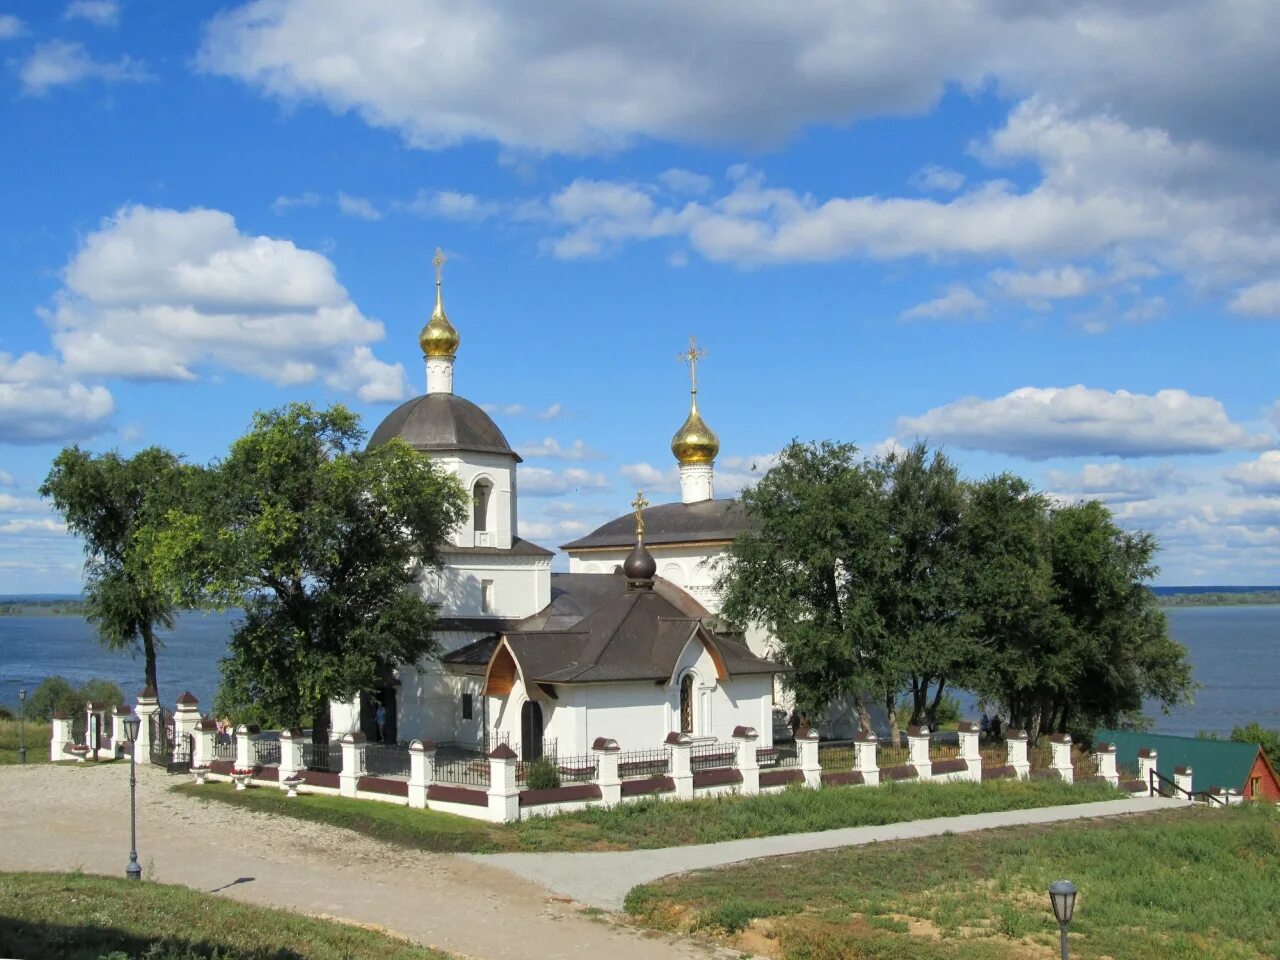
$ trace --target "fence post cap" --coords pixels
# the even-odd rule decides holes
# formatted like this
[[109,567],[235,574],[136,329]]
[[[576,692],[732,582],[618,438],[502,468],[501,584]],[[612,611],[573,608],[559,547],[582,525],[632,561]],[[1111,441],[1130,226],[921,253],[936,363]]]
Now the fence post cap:
[[755,728],[743,725],[737,725],[732,733],[733,738],[748,739],[756,739],[758,734]]
[[1113,753],[1117,752],[1116,744],[1112,742],[1104,742],[1106,741],[1095,744],[1094,751],[1096,753]]
[[424,741],[415,738],[409,745],[409,751],[416,753],[422,753],[431,752],[436,749],[436,742],[429,740]]
[[869,733],[860,731],[852,737],[853,742],[868,743],[879,743],[879,738],[873,733]]
[[690,744],[692,741],[689,735],[679,732],[674,731],[669,733],[664,742],[668,745],[681,745]]
[[1192,775],[1193,771],[1191,766],[1179,766],[1175,768],[1175,775],[1180,775],[1187,776]]
[[157,692],[152,686],[146,686],[138,693],[138,699],[149,699],[154,700],[157,696]]
[[198,699],[188,691],[184,691],[176,700],[176,704],[180,706],[191,705],[198,705]]
[[1025,730],[1015,729],[1006,730],[1005,739],[1008,740],[1028,740],[1029,738],[1027,733]]
[[367,742],[367,737],[361,732],[346,733],[341,739],[341,743],[345,745],[358,744],[362,744]]
[[130,708],[123,705],[113,707],[113,713],[117,716],[128,716],[132,712]]
[[1065,733],[1052,735],[1049,739],[1051,743],[1066,744],[1072,744],[1072,739],[1070,735]]
[[930,731],[927,725],[922,725],[917,726],[913,725],[908,727],[907,732],[908,736],[921,737],[930,735]]
[[51,720],[66,720],[70,719],[67,713],[63,711],[54,711],[51,715]]
[[593,751],[610,752],[616,752],[620,750],[618,742],[612,738],[602,737],[597,737],[594,741],[592,747]]
[[260,734],[261,730],[260,726],[256,724],[240,724],[235,729],[236,735],[255,735]]
[[294,727],[289,728],[285,728],[280,731],[279,735],[282,740],[289,739],[287,740],[299,739],[303,737],[303,732],[300,728]]
[[1145,759],[1152,758],[1156,758],[1158,755],[1156,748],[1143,748],[1138,751],[1137,756]]
[[510,760],[516,760],[517,756],[513,749],[506,743],[501,743],[488,754],[489,759]]
[[958,725],[958,732],[967,733],[977,733],[981,731],[980,723],[973,721],[961,721]]

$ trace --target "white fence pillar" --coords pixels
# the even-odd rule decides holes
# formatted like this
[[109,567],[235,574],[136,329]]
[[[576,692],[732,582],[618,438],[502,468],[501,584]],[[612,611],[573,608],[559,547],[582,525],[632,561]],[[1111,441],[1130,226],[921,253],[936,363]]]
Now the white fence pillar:
[[980,749],[980,741],[981,729],[980,724],[974,721],[961,721],[958,726],[959,757],[966,762],[967,780],[974,782],[981,782],[982,774],[982,761]]
[[1072,739],[1069,734],[1057,734],[1049,738],[1051,750],[1051,769],[1055,771],[1064,782],[1070,783],[1074,782],[1074,770],[1071,757],[1072,747]]
[[137,740],[133,746],[133,753],[136,761],[140,763],[148,762],[151,750],[151,731],[154,719],[159,717],[161,710],[155,689],[146,686],[138,695],[135,711],[139,719],[139,728]]
[[877,758],[878,740],[874,734],[860,732],[853,737],[854,751],[854,767],[856,771],[862,774],[864,785],[877,786],[880,781],[879,770]]
[[235,728],[235,757],[234,766],[237,771],[252,771],[256,765],[257,752],[256,746],[260,736],[260,726],[241,724]]
[[1179,792],[1184,792],[1188,795],[1192,793],[1193,775],[1193,769],[1189,766],[1177,766],[1174,771],[1174,783]]
[[760,771],[757,751],[758,735],[756,729],[746,726],[736,726],[732,734],[736,749],[736,765],[742,777],[741,794],[752,795],[760,792]]
[[929,751],[931,735],[928,727],[924,725],[919,726],[909,726],[907,732],[909,755],[909,762],[916,770],[918,779],[922,781],[932,779],[932,765]]
[[202,719],[197,722],[193,735],[192,762],[193,767],[209,767],[214,757],[214,746],[216,737],[217,725],[215,721]]
[[519,790],[517,782],[517,756],[508,744],[502,743],[489,754],[490,778],[488,793],[489,820],[504,823],[517,821],[520,816]]
[[804,776],[806,786],[817,790],[822,785],[819,749],[820,738],[818,731],[811,727],[805,732],[799,734],[796,738],[796,744],[799,764]]
[[84,744],[88,749],[95,760],[99,758],[99,751],[107,749],[106,736],[106,706],[101,703],[91,701],[86,703],[85,708],[86,719]]
[[434,778],[435,756],[436,744],[431,741],[414,740],[409,745],[410,765],[410,777],[408,791],[408,805],[415,809],[427,809],[427,792]]
[[281,729],[279,736],[280,750],[280,759],[278,769],[278,778],[280,782],[296,777],[305,766],[303,754],[303,732],[296,728]]
[[56,762],[71,759],[71,755],[65,752],[66,748],[72,745],[72,720],[67,714],[59,711],[52,714],[52,731],[50,743],[50,762]]
[[592,750],[596,763],[596,782],[601,791],[602,802],[607,808],[621,803],[621,780],[619,772],[619,761],[620,749],[617,741],[610,738],[600,737],[593,742]]
[[1101,742],[1094,745],[1093,756],[1097,766],[1097,775],[1113,786],[1118,786],[1119,782],[1116,753],[1117,749],[1115,743]]
[[359,779],[364,775],[367,744],[366,736],[361,732],[346,733],[340,740],[342,755],[342,769],[339,776],[340,794],[345,797],[355,798]]
[[132,711],[127,705],[116,705],[111,712],[111,735],[113,755],[118,758],[124,756],[124,746],[127,741],[124,725],[125,720],[131,715]]
[[666,744],[669,751],[671,776],[675,786],[676,799],[692,799],[694,795],[693,779],[691,761],[692,742],[687,734],[672,732],[666,739]]
[[181,745],[187,736],[194,738],[198,724],[202,719],[199,712],[197,698],[189,692],[185,692],[177,698],[174,716],[174,732],[177,743]]
[[1008,766],[1012,767],[1018,779],[1028,779],[1030,774],[1030,765],[1028,751],[1028,736],[1024,730],[1008,730],[1006,734],[1007,756]]
[[1137,758],[1139,773],[1139,779],[1143,782],[1144,788],[1151,792],[1154,778],[1152,774],[1157,771],[1158,753],[1155,748],[1143,748],[1138,751]]

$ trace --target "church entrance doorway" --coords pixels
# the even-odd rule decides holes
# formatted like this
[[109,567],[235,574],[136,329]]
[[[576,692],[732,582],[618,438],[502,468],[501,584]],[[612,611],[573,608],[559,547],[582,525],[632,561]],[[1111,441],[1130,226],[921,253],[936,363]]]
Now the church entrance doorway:
[[521,757],[523,761],[529,762],[539,759],[542,755],[544,726],[542,713],[540,705],[533,701],[526,701],[523,705],[521,711]]

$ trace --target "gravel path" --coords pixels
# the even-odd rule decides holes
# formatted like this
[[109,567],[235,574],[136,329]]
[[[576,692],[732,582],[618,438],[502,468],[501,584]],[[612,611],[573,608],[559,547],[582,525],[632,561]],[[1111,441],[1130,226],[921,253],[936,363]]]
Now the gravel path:
[[[336,828],[246,811],[223,804],[204,803],[167,792],[176,779],[147,766],[139,767],[139,856],[146,878],[189,886],[251,902],[374,925],[427,945],[485,960],[605,957],[609,960],[668,960],[709,957],[708,947],[641,933],[610,921],[583,915],[581,907],[507,871],[468,858],[403,850]],[[122,875],[128,856],[128,768],[122,763],[104,765],[0,767],[0,809],[3,819],[0,870],[71,870]]]
[[620,910],[624,896],[633,886],[676,873],[766,857],[894,840],[910,839],[1018,825],[1046,823],[1087,818],[1137,814],[1189,805],[1189,801],[1155,797],[1139,798],[923,820],[895,824],[746,839],[711,844],[653,850],[589,853],[502,854],[466,858],[504,869],[582,903],[610,910]]

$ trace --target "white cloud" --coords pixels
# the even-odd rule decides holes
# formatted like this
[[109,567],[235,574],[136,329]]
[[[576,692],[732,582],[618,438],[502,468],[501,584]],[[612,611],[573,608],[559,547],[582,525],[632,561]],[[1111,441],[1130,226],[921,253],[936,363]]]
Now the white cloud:
[[54,358],[31,353],[16,357],[0,352],[0,443],[28,444],[65,442],[90,438],[105,429],[115,409],[114,399],[105,387],[85,384],[73,378]]
[[324,255],[297,247],[290,241],[241,233],[229,213],[199,208],[186,211],[135,206],[123,208],[87,237],[64,271],[64,286],[46,316],[67,368],[75,373],[143,380],[194,380],[203,366],[227,369],[286,385],[320,380],[370,401],[393,401],[409,393],[402,366],[379,362],[368,346],[385,335],[381,323],[363,316],[336,277],[334,266]]
[[485,220],[499,213],[502,208],[498,203],[482,200],[474,194],[445,190],[429,190],[423,189],[418,191],[413,200],[403,205],[403,209],[418,216],[464,222],[477,222]]
[[67,533],[64,522],[46,517],[45,519],[13,519],[0,522],[0,534],[28,533],[41,532]]
[[23,35],[27,32],[24,22],[16,16],[9,14],[4,14],[0,16],[0,40],[15,38]]
[[1033,273],[1002,269],[993,271],[989,276],[1004,296],[1016,299],[1034,301],[1083,297],[1094,290],[1096,281],[1092,271],[1071,266],[1048,268]]
[[561,416],[563,412],[563,405],[557,402],[549,405],[544,409],[532,413],[533,418],[541,420],[554,420]]
[[294,196],[280,195],[272,203],[271,208],[276,214],[281,214],[294,207],[316,207],[322,200],[319,194],[312,192],[306,192],[300,195]]
[[902,312],[899,318],[904,320],[929,319],[973,319],[986,312],[987,301],[978,295],[969,287],[963,284],[954,284],[948,288],[943,296],[919,304]]
[[40,96],[55,87],[73,85],[86,80],[98,80],[106,83],[143,82],[155,79],[141,62],[125,56],[116,61],[96,61],[80,43],[54,39],[39,44],[19,69],[19,76],[25,93]]
[[1256,316],[1280,316],[1280,280],[1271,279],[1259,282],[1246,287],[1238,291],[1229,303],[1229,307],[1233,312]]
[[13,487],[15,482],[12,474],[5,470],[0,469],[0,487]]
[[1226,478],[1248,492],[1280,495],[1280,450],[1264,451],[1256,460],[1237,465],[1226,473]]
[[0,513],[17,513],[21,514],[48,513],[50,508],[46,502],[37,497],[22,497],[0,492]]
[[1205,453],[1236,449],[1255,449],[1268,443],[1265,437],[1249,435],[1243,427],[1230,420],[1220,401],[1210,397],[1199,397],[1177,389],[1162,390],[1151,396],[1121,390],[1114,392],[1077,385],[1065,388],[1024,387],[996,399],[965,398],[915,417],[901,417],[897,431],[963,447],[1017,455],[1031,459],[1093,455],[1142,456]]
[[558,496],[573,492],[607,489],[610,485],[606,477],[599,473],[577,468],[570,468],[560,471],[537,467],[521,467],[518,478],[519,492],[524,495],[537,496]]
[[1167,464],[1145,469],[1130,466],[1123,463],[1085,464],[1078,474],[1053,469],[1046,474],[1051,494],[1060,499],[1102,498],[1111,503],[1149,500],[1163,493],[1179,493],[1185,491],[1194,481],[1176,467]]
[[368,198],[350,195],[343,192],[339,192],[336,199],[337,206],[342,214],[369,221],[377,221],[383,218],[382,212]]
[[74,0],[64,9],[63,20],[83,19],[99,26],[115,26],[119,23],[120,9],[116,0]]
[[910,177],[909,183],[918,190],[925,192],[936,192],[953,193],[958,191],[964,186],[966,179],[965,175],[957,171],[934,165],[928,165]]
[[709,192],[713,184],[712,179],[705,175],[678,168],[671,168],[658,175],[658,180],[669,190],[676,193],[699,195]]
[[537,410],[530,410],[522,403],[507,404],[481,403],[481,408],[491,414],[515,417],[519,416],[528,415],[537,420],[554,420],[561,416],[564,408],[561,403],[556,402],[543,409]]
[[679,469],[677,465],[666,468],[658,468],[646,462],[639,463],[622,465],[618,470],[632,485],[647,492],[674,492],[679,490]]
[[563,447],[554,437],[547,437],[538,443],[528,443],[520,446],[519,451],[523,457],[535,457],[573,461],[596,459],[603,458],[602,454],[588,447],[582,439],[576,439],[567,447]]

